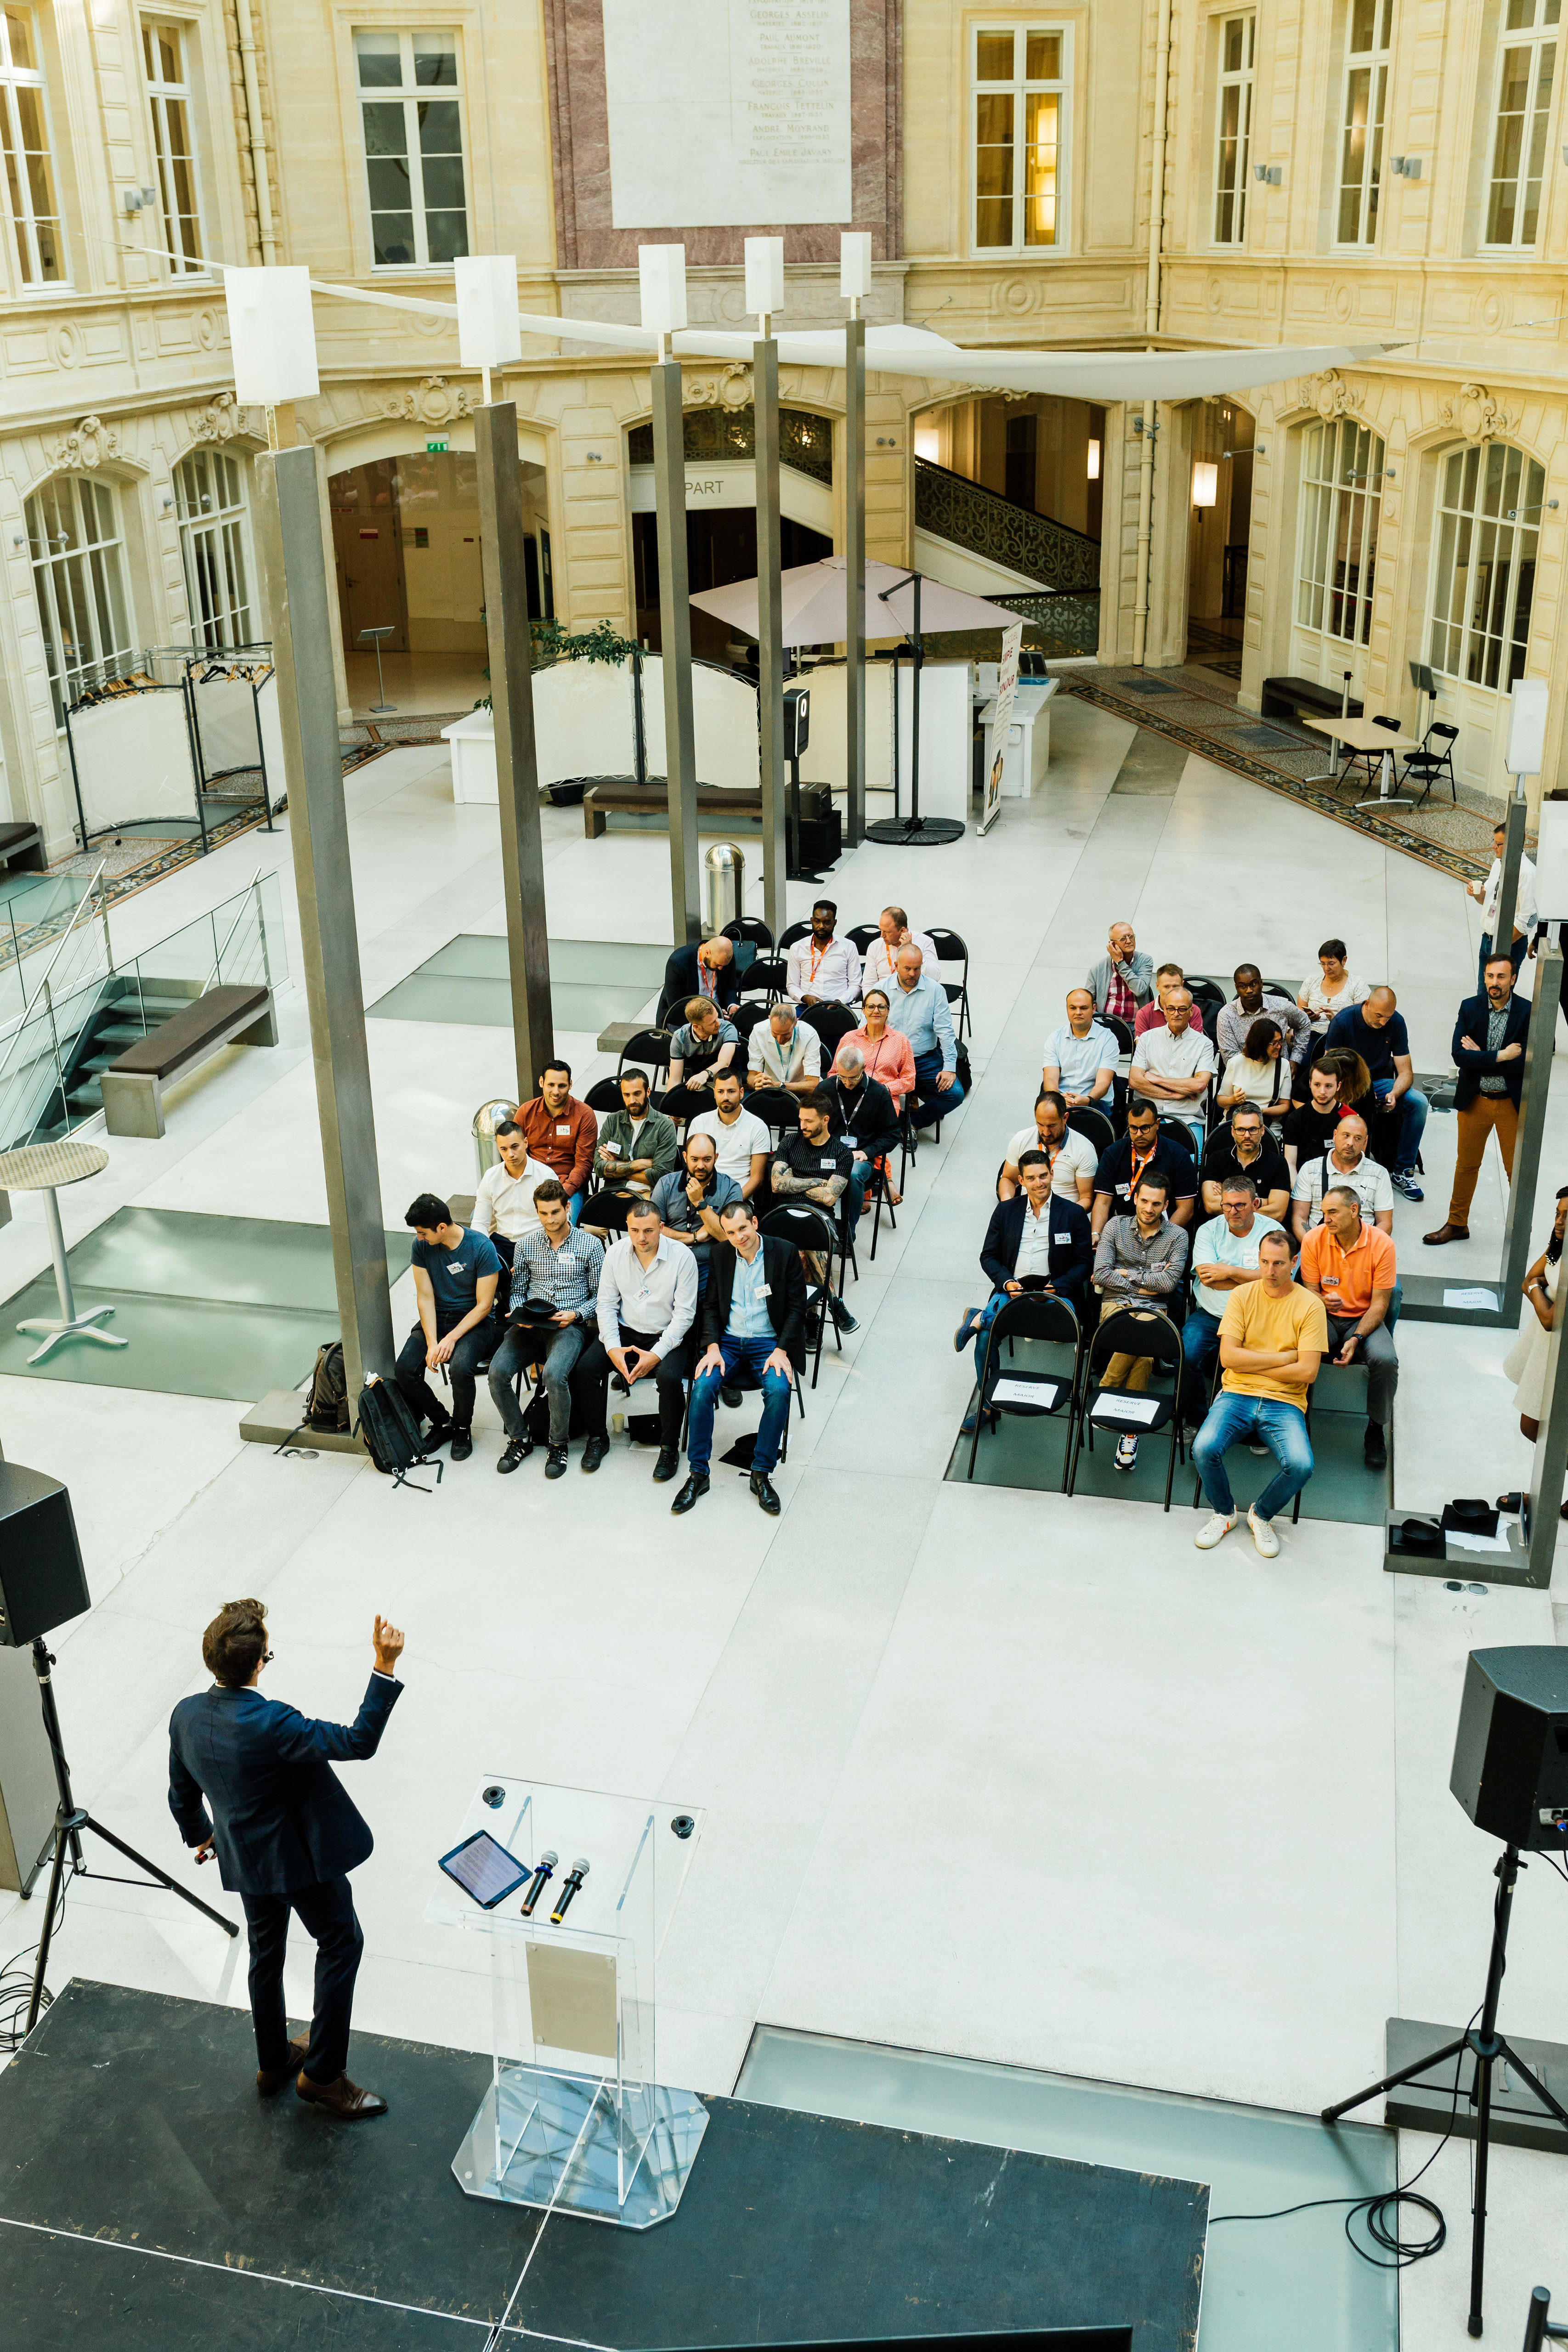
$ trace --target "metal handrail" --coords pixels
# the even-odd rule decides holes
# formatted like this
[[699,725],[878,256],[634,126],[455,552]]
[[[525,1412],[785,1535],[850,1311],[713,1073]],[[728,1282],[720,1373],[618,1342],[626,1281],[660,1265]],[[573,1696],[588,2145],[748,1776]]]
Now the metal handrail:
[[258,868],[241,898],[241,902],[221,945],[217,947],[211,975],[204,986],[204,990],[221,983],[221,971],[223,958],[250,904],[255,903],[259,925],[260,914],[258,894],[264,869]]
[[[95,890],[101,882],[107,862],[103,860],[89,878],[88,888],[55,949],[38,982],[29,996],[24,984],[24,1017],[40,992],[51,983],[56,967],[77,929],[83,908],[89,907]],[[107,950],[107,909],[105,905],[103,915]]]

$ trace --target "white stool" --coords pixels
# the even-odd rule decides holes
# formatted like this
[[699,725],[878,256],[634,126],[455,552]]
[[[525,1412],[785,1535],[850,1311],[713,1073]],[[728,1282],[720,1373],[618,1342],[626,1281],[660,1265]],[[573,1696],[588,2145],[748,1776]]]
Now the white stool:
[[98,1144],[68,1139],[23,1146],[0,1155],[0,1191],[43,1192],[61,1319],[29,1318],[17,1325],[18,1331],[47,1333],[43,1345],[28,1358],[29,1364],[40,1361],[54,1346],[69,1338],[83,1337],[109,1346],[124,1347],[129,1341],[95,1327],[115,1311],[112,1306],[99,1307],[79,1317],[76,1312],[57,1196],[57,1187],[94,1177],[109,1165],[109,1155]]

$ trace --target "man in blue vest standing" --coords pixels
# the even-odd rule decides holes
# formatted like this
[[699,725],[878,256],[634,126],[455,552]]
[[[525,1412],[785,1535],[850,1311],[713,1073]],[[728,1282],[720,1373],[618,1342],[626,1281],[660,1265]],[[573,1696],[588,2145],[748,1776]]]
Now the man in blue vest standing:
[[[360,2120],[386,2113],[385,2099],[352,2083],[346,2071],[353,1986],[363,1946],[346,1874],[373,1852],[371,1831],[330,1767],[335,1762],[373,1757],[403,1686],[395,1675],[405,1636],[378,1615],[374,1622],[374,1673],[353,1726],[308,1719],[292,1706],[260,1696],[260,1671],[269,1661],[264,1606],[253,1599],[227,1602],[203,1635],[203,1657],[215,1678],[212,1688],[178,1703],[170,1720],[170,1807],[182,1835],[201,1864],[217,1855],[223,1887],[240,1894],[248,1923],[250,1999],[258,2053],[258,2091],[270,2097],[293,2076],[298,2096],[342,2120]],[[309,2039],[289,2039],[282,1970],[291,1910],[317,1944],[314,2016]]]

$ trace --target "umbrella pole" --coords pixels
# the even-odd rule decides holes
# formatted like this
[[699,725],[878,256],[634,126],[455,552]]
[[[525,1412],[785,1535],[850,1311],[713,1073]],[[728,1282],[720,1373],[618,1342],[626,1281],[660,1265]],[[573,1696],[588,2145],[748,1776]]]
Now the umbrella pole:
[[921,581],[917,572],[913,582],[912,670],[912,719],[910,824],[917,830],[920,824],[921,692],[921,673],[923,665],[923,642],[921,619]]
[[[920,814],[921,680],[923,659],[923,635],[921,625],[921,580],[918,572],[910,575],[913,608],[910,632],[912,731],[910,809],[908,816],[884,820],[867,828],[866,838],[888,846],[947,845],[963,836],[965,826],[962,821],[938,817],[923,819]],[[895,808],[898,790],[898,697],[897,661],[895,656],[894,697]]]
[[845,543],[849,626],[846,646],[847,761],[847,846],[855,847],[865,832],[866,692],[864,597],[865,566],[865,446],[866,325],[859,314],[859,299],[851,298],[852,315],[846,331],[846,423]]

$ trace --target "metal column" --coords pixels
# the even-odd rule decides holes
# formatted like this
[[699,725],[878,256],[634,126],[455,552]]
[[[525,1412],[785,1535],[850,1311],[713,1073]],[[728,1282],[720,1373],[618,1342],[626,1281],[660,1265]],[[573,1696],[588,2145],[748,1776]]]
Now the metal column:
[[540,1071],[554,1051],[526,589],[525,546],[515,404],[493,403],[480,407],[474,417],[482,566],[494,730],[518,1101],[537,1094]]
[[1501,1303],[1505,1308],[1519,1299],[1525,1269],[1532,1256],[1531,1232],[1555,1044],[1555,1029],[1563,959],[1559,944],[1548,938],[1538,950],[1531,1015],[1526,1044],[1521,1109],[1509,1193],[1500,1275]]
[[[1548,1338],[1543,1386],[1543,1402],[1529,1479],[1528,1533],[1528,1583],[1542,1589],[1551,1586],[1563,1496],[1565,1465],[1568,1462],[1568,1351],[1563,1345],[1565,1315],[1559,1310]],[[1568,1299],[1567,1286],[1559,1291],[1558,1310]]]
[[692,693],[681,370],[679,361],[668,358],[651,366],[652,432],[654,453],[673,942],[678,946],[701,939],[701,908]]
[[784,656],[782,623],[778,353],[776,339],[769,337],[753,341],[753,383],[758,596],[760,769],[764,895],[763,918],[776,944],[787,924],[786,767],[784,750]]
[[858,315],[846,325],[845,507],[845,549],[849,629],[846,640],[847,677],[846,680],[847,796],[846,835],[847,847],[857,846],[864,835],[866,737],[864,593],[865,530],[865,456],[866,324]]
[[390,1379],[395,1360],[338,725],[327,549],[322,536],[316,449],[308,446],[267,452],[256,459],[257,534],[273,648],[306,987],[348,1397],[353,1402],[370,1371]]

